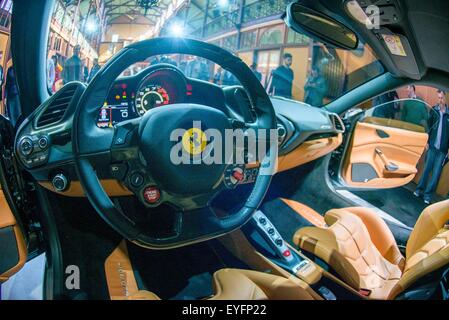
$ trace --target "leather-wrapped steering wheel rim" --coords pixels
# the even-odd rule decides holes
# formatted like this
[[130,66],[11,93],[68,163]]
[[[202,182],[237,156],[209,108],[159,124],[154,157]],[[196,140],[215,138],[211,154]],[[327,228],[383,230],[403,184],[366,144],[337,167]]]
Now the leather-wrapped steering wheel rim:
[[263,87],[253,73],[242,60],[229,52],[214,45],[195,40],[176,38],[156,38],[132,44],[124,48],[109,61],[97,74],[89,85],[79,101],[75,114],[72,132],[73,151],[75,159],[75,164],[78,176],[86,195],[98,214],[114,229],[125,238],[139,245],[155,249],[167,249],[207,240],[232,231],[240,227],[249,220],[262,201],[269,187],[272,176],[276,169],[277,155],[277,144],[271,147],[260,164],[260,170],[252,192],[241,209],[237,212],[223,219],[210,215],[199,213],[188,225],[200,224],[209,227],[208,231],[201,235],[193,233],[184,235],[177,238],[159,239],[151,237],[145,233],[131,220],[116,207],[103,188],[92,164],[89,158],[98,155],[107,155],[110,149],[113,138],[111,131],[98,128],[96,124],[98,113],[103,104],[111,85],[124,69],[133,64],[144,60],[151,56],[173,54],[180,54],[193,55],[210,60],[232,73],[240,82],[247,92],[251,102],[257,112],[257,127],[268,130],[276,128],[276,117],[271,101]]

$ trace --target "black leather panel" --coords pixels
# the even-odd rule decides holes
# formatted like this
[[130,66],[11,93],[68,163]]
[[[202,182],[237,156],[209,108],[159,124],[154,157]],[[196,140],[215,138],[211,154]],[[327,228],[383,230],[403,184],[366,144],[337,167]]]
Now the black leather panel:
[[0,228],[0,275],[4,273],[17,265],[19,261],[19,255],[16,238],[13,227]]

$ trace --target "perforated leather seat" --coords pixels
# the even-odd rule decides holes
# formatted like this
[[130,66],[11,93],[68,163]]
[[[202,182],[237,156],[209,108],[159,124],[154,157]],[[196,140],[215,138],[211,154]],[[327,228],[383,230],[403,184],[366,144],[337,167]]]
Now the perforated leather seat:
[[402,292],[422,277],[449,264],[449,229],[446,224],[449,219],[449,199],[428,207],[424,210],[417,221],[408,241],[406,249],[406,257],[404,258],[397,246],[393,235],[386,224],[376,213],[369,209],[359,207],[339,209],[333,209],[327,212],[324,217],[327,227],[306,227],[298,230],[294,236],[294,241],[300,248],[317,256],[331,266],[345,282],[356,290],[362,290],[374,299],[393,299]]

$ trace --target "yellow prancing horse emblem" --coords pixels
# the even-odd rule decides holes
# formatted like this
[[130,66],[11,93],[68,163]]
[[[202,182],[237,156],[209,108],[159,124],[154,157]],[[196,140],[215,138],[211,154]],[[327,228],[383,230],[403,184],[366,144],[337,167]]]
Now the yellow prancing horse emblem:
[[182,138],[182,143],[183,147],[186,151],[192,155],[197,155],[202,153],[206,147],[207,143],[207,137],[206,135],[201,129],[197,128],[191,128],[185,132]]

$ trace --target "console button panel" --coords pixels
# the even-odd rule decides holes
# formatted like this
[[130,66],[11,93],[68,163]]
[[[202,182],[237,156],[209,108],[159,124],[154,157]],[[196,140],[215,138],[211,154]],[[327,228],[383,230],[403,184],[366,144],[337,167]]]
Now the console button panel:
[[49,152],[50,142],[49,138],[45,135],[28,135],[21,138],[17,146],[20,159],[27,168],[31,168],[39,166],[47,163],[49,158]]
[[257,224],[258,230],[264,233],[264,238],[271,243],[272,249],[276,251],[279,258],[283,259],[288,263],[293,262],[295,259],[290,250],[287,246],[285,242],[277,230],[274,226],[265,215],[261,211],[257,211],[253,217],[253,221]]

